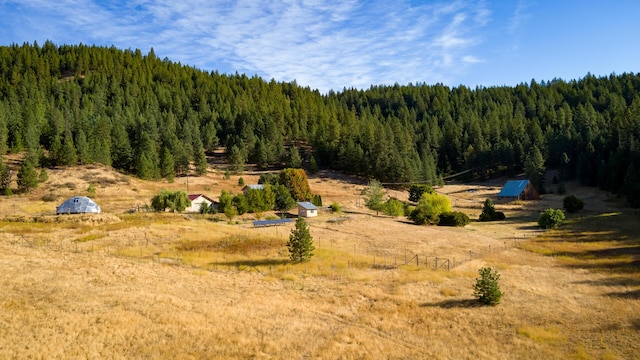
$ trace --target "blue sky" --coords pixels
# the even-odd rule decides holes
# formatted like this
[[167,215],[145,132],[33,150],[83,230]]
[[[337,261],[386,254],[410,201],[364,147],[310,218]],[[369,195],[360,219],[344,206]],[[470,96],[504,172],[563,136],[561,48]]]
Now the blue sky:
[[0,0],[0,45],[53,41],[56,45],[81,43],[140,50],[146,54],[152,46],[157,56],[204,70],[262,76],[265,80],[292,81],[324,92],[352,87],[365,89],[372,85],[384,85],[416,83],[476,86],[512,86],[532,80],[579,79],[589,73],[598,76],[640,71],[640,49],[637,38],[640,33],[640,1],[630,0],[445,1],[387,0],[125,0]]

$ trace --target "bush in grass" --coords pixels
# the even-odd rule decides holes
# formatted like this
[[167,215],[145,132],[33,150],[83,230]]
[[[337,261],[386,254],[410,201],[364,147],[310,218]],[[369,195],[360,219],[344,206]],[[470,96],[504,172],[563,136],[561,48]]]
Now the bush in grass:
[[333,202],[329,207],[332,211],[336,213],[340,213],[341,211],[341,205],[339,203],[335,202]]
[[440,214],[452,211],[451,210],[451,204],[449,198],[444,195],[436,193],[424,193],[418,203],[414,210],[410,213],[409,217],[415,224],[420,225],[430,223],[437,223],[436,219]]
[[395,216],[395,217],[404,215],[404,204],[402,201],[395,199],[392,198],[388,199],[384,206],[384,213],[390,216]]
[[565,215],[563,211],[559,209],[555,209],[549,208],[544,211],[538,218],[538,225],[545,229],[555,228],[563,222],[565,218]]
[[484,203],[483,207],[482,212],[479,217],[479,221],[483,222],[490,221],[497,221],[504,220],[506,217],[503,212],[497,212],[495,209],[494,204],[492,200],[487,198]]
[[568,195],[570,196],[566,196],[563,200],[563,207],[566,211],[570,213],[574,213],[580,210],[584,207],[584,203],[583,200],[582,200],[577,197],[573,195]]
[[463,227],[467,225],[470,221],[469,217],[465,214],[461,212],[446,212],[439,215],[438,226],[450,226]]
[[482,303],[482,304],[494,306],[499,303],[503,295],[499,287],[498,280],[501,278],[498,272],[488,267],[484,267],[478,270],[480,277],[476,279],[476,283],[474,286],[474,295],[478,301]]

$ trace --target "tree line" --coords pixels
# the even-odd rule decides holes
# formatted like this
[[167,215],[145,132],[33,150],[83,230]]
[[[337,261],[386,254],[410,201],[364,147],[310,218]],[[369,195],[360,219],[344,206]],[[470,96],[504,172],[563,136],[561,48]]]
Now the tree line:
[[379,180],[384,183],[435,183],[440,177],[467,170],[467,179],[483,179],[526,171],[540,190],[544,190],[544,169],[558,169],[560,181],[573,179],[625,196],[631,205],[640,207],[640,150],[640,74],[628,73],[598,77],[588,74],[579,80],[532,81],[513,86],[467,88],[420,84],[374,86],[364,90],[350,89],[324,94],[293,82],[266,81],[256,76],[210,72],[157,57],[152,49],[145,54],[138,50],[82,45],[56,45],[48,41],[42,45],[26,43],[0,47],[0,153],[26,151],[35,167],[102,163],[147,179],[170,178],[192,172],[196,175],[207,173],[207,155],[222,145],[232,169],[240,172],[248,161],[266,169],[298,165],[309,169],[330,168]]

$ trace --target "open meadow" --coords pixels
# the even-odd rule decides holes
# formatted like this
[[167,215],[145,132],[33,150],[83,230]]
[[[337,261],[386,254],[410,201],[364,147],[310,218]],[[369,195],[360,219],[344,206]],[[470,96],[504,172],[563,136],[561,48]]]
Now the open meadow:
[[[176,178],[174,183],[141,181],[100,166],[48,170],[49,179],[31,193],[0,198],[0,358],[134,358],[217,359],[240,358],[273,359],[285,358],[370,359],[634,359],[640,351],[640,212],[625,207],[614,197],[593,189],[567,184],[567,192],[585,200],[585,210],[569,216],[559,230],[539,231],[536,222],[538,214],[547,207],[562,208],[562,195],[549,194],[539,201],[502,203],[495,200],[503,182],[476,184],[448,184],[436,190],[450,197],[455,210],[467,213],[473,222],[463,228],[416,226],[403,217],[378,216],[362,206],[363,182],[324,171],[309,178],[312,191],[321,195],[325,206],[333,202],[341,203],[344,212],[337,214],[324,210],[308,221],[316,249],[314,258],[305,264],[290,264],[285,243],[294,225],[253,229],[254,214],[247,214],[229,223],[223,215],[156,213],[141,211],[161,189],[187,190],[217,199],[222,189],[239,193],[238,175],[226,179],[221,171],[211,170],[206,177]],[[478,306],[472,294],[479,267],[491,266],[501,273],[502,302],[494,307]],[[97,189],[92,197],[102,208],[102,214],[56,216],[54,207],[71,195],[87,195],[90,183]],[[488,223],[477,222],[484,199],[494,198],[497,210],[505,212],[507,221]],[[242,174],[245,183],[257,183],[258,173]],[[388,195],[406,200],[407,193],[390,189]]]

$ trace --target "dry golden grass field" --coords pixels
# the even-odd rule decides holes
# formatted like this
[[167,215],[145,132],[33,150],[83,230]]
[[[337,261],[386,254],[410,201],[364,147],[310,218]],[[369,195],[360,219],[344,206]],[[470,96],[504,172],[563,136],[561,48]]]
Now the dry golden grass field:
[[[629,359],[640,358],[640,213],[622,206],[617,199],[597,191],[568,185],[568,192],[585,199],[585,209],[569,218],[559,229],[543,232],[536,228],[537,215],[546,207],[562,208],[562,196],[550,194],[535,202],[496,203],[497,210],[506,212],[507,221],[492,223],[473,222],[464,228],[413,226],[404,218],[378,216],[361,206],[363,184],[328,172],[310,178],[312,192],[322,195],[325,206],[335,201],[344,207],[340,215],[324,211],[309,221],[316,248],[314,259],[304,264],[290,264],[285,244],[293,225],[253,229],[251,213],[228,223],[225,216],[138,212],[163,188],[203,193],[216,200],[222,189],[240,192],[237,175],[225,180],[222,171],[212,169],[206,177],[177,178],[174,183],[141,181],[97,165],[81,168],[48,170],[49,179],[30,194],[0,197],[0,358],[127,358],[226,359],[230,358],[415,359]],[[495,199],[502,182],[487,184],[449,184],[437,190],[450,196],[454,207],[476,220],[486,197]],[[476,306],[472,289],[479,267],[492,266],[501,273],[500,287],[505,294],[498,307]],[[55,207],[70,195],[86,195],[90,183],[97,189],[93,198],[102,206],[103,214],[55,216]],[[257,183],[257,173],[243,173],[245,183]],[[407,194],[390,189],[389,195],[405,199]]]

